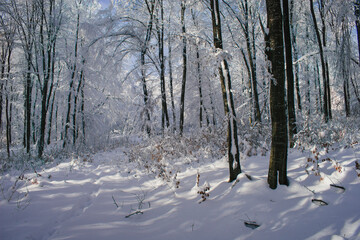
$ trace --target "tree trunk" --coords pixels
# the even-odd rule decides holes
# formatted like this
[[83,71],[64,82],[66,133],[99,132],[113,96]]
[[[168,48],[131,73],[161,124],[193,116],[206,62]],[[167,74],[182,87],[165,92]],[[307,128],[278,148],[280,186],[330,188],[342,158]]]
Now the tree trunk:
[[70,125],[71,106],[71,102],[72,96],[74,92],[74,83],[76,78],[77,68],[78,48],[79,35],[80,25],[80,13],[78,8],[76,27],[75,37],[74,50],[74,57],[72,66],[70,67],[71,73],[70,81],[69,86],[69,91],[67,101],[67,110],[65,123],[65,127],[63,139],[63,148],[65,148],[67,144],[68,138],[68,132]]
[[[228,159],[229,165],[229,182],[234,181],[241,172],[240,161],[240,156],[238,144],[237,126],[235,109],[234,104],[231,83],[229,67],[226,59],[221,59],[221,66],[219,66],[219,71],[221,87],[222,91],[223,101],[225,117],[228,119],[227,134]],[[219,51],[223,50],[222,40],[221,25],[220,13],[219,4],[218,0],[210,0],[211,11],[213,31],[214,47]]]
[[277,186],[277,178],[279,172],[279,184],[288,185],[287,172],[287,149],[288,143],[287,120],[286,112],[285,89],[284,49],[283,44],[283,21],[281,11],[281,0],[266,0],[266,5],[269,29],[270,51],[270,58],[273,78],[271,79],[270,88],[270,108],[272,124],[272,139],[269,168],[268,177],[268,183],[271,189],[275,189]]
[[249,15],[248,2],[249,1],[245,0],[244,11],[245,15],[245,19],[244,28],[243,28],[246,40],[247,50],[251,72],[251,83],[252,101],[253,113],[255,122],[261,122],[261,116],[258,97],[257,85],[256,60],[256,55],[255,40],[254,36],[255,34],[253,31],[252,34],[253,35],[252,40],[250,35],[251,35],[249,27]]
[[199,51],[198,46],[196,46],[197,64],[198,85],[199,95],[199,125],[201,129],[203,126],[203,122],[204,116],[203,112],[205,112],[205,116],[207,125],[208,127],[210,123],[206,108],[204,105],[203,99],[202,86],[202,81],[200,55]]
[[297,132],[296,123],[295,104],[294,97],[294,78],[292,61],[292,47],[291,40],[289,11],[288,0],[283,0],[283,10],[284,16],[283,20],[284,24],[284,38],[286,57],[286,69],[287,91],[287,96],[288,116],[288,120],[289,138],[290,148],[294,147],[294,136]]
[[[206,107],[204,105],[203,97],[202,78],[202,69],[201,64],[200,53],[198,43],[195,43],[196,53],[197,74],[198,81],[199,101],[199,125],[201,129],[203,126],[204,113],[205,111],[205,115],[207,126],[209,126],[210,122]],[[196,21],[196,19],[195,14],[193,10],[191,10],[192,18],[195,26],[199,31],[199,27]]]
[[161,92],[162,112],[162,131],[164,131],[165,125],[166,124],[167,129],[169,126],[169,119],[167,105],[166,95],[165,74],[165,70],[164,49],[164,15],[163,4],[163,0],[159,0],[160,6],[160,21],[158,21],[157,33],[158,33],[159,52],[160,70],[160,78]]
[[[325,65],[326,83],[326,89],[324,86],[324,92],[326,92],[327,96],[328,116],[329,120],[333,119],[332,118],[331,96],[330,87],[329,67],[328,64],[327,56],[325,53],[324,56]],[[322,32],[321,30],[322,36],[322,41],[324,49],[326,49],[327,45],[326,34],[325,12],[325,1],[327,0],[319,0],[320,2],[319,6],[319,10],[321,18],[322,26]]]
[[184,121],[185,101],[186,84],[187,76],[187,40],[185,34],[186,34],[185,17],[185,13],[186,9],[185,0],[181,0],[181,17],[182,31],[183,37],[182,35],[183,41],[183,50],[182,54],[183,58],[183,65],[182,84],[181,89],[180,110],[180,125],[179,127],[181,137],[183,133]]
[[[3,89],[4,91],[5,90],[5,108],[6,130],[6,147],[8,158],[10,158],[10,146],[12,141],[11,130],[11,117],[12,107],[11,98],[9,97],[12,93],[12,87],[9,87],[10,74],[11,70],[11,58],[13,47],[14,40],[8,35],[7,37],[6,35],[6,50],[5,48],[1,49],[3,50],[2,55],[2,61],[1,76],[0,80],[4,80],[5,77],[5,83],[6,84],[1,83],[1,95],[2,93]],[[0,114],[1,115],[3,108],[2,110],[3,98],[2,100],[3,95],[2,95],[1,96],[1,103],[0,109],[1,113]],[[2,119],[0,115],[0,132],[2,130],[2,126],[1,123]],[[5,72],[5,65],[7,65],[6,71],[6,75]],[[9,33],[7,34],[11,34],[13,33]],[[5,47],[4,45],[1,47]],[[5,89],[4,89],[4,85],[5,85]]]
[[25,107],[24,112],[25,117],[24,122],[24,127],[25,131],[24,132],[24,143],[26,150],[26,151],[29,155],[30,151],[31,137],[31,107],[32,99],[31,95],[32,91],[31,75],[30,70],[31,72],[31,52],[28,56],[27,61],[27,70],[25,83],[24,94],[25,101],[24,102]]
[[[5,71],[6,55],[7,49],[5,49],[5,43],[2,43],[1,46],[1,62],[0,79],[0,134],[1,136],[2,128],[2,121],[3,103],[3,95],[4,87],[3,80],[4,82]],[[1,39],[0,39],[1,42],[3,40]]]
[[141,79],[143,90],[143,96],[145,108],[145,126],[147,134],[150,135],[151,133],[151,129],[150,124],[151,120],[150,113],[149,99],[149,95],[147,87],[146,78],[145,56],[148,48],[148,44],[151,38],[151,36],[153,25],[153,21],[155,5],[155,0],[151,0],[151,4],[149,8],[147,9],[149,10],[150,18],[147,27],[146,35],[142,46],[140,59],[141,69]]
[[[51,93],[49,89],[49,82],[51,79],[53,69],[55,52],[55,46],[56,36],[55,27],[53,24],[52,13],[53,15],[54,5],[53,7],[54,2],[50,0],[49,11],[49,15],[47,20],[46,17],[46,13],[45,9],[44,2],[40,2],[41,6],[41,14],[40,31],[39,35],[40,39],[40,45],[42,61],[43,75],[43,80],[41,92],[41,108],[40,131],[38,147],[38,157],[41,158],[43,154],[45,142],[45,132],[47,115],[48,107],[48,98]],[[45,45],[44,38],[44,24],[49,24],[45,26],[47,30],[47,42]]]
[[[349,87],[350,69],[351,47],[350,42],[351,36],[349,27],[347,23],[343,19],[342,25],[340,53],[341,71],[343,79],[344,108],[345,110],[346,117],[350,117],[351,113],[350,100],[350,92]],[[336,40],[337,45],[340,44]]]
[[302,108],[301,101],[301,95],[299,81],[299,64],[297,61],[299,57],[297,45],[296,36],[296,32],[293,20],[294,8],[294,0],[290,0],[290,22],[291,40],[293,52],[293,56],[296,62],[295,65],[295,83],[297,102],[297,106],[299,111],[301,112]]
[[311,13],[314,25],[314,27],[318,43],[320,53],[320,57],[322,69],[322,74],[324,89],[324,114],[324,118],[325,122],[327,122],[331,119],[330,117],[330,113],[329,108],[330,110],[329,101],[330,96],[329,93],[329,89],[326,71],[327,67],[326,68],[326,63],[324,55],[323,46],[319,31],[315,14],[313,4],[313,0],[309,0]]
[[48,134],[47,143],[49,146],[51,143],[51,134],[52,130],[53,114],[56,94],[56,90],[53,95],[50,107],[49,120]]
[[173,130],[176,131],[176,116],[175,105],[174,96],[173,83],[173,79],[172,62],[172,52],[171,37],[169,33],[168,40],[168,51],[169,57],[168,61],[169,69],[169,76],[170,94],[172,111],[173,123]]
[[[356,21],[357,36],[358,42],[358,46],[359,62],[359,67],[360,65],[360,16],[358,18]],[[360,13],[360,9],[359,11]]]
[[85,76],[83,76],[81,91],[81,104],[80,108],[82,124],[82,142],[85,146],[86,142],[86,134],[85,127],[86,129],[85,112],[85,90],[84,92],[85,84]]

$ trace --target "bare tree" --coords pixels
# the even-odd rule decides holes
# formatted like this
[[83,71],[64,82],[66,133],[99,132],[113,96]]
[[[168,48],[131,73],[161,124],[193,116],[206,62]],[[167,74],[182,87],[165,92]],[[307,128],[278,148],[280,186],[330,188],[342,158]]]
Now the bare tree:
[[272,138],[269,169],[268,176],[268,183],[270,188],[274,189],[277,187],[278,173],[279,175],[279,183],[283,185],[288,185],[287,170],[287,153],[288,141],[287,120],[285,94],[285,80],[283,34],[283,21],[281,7],[281,0],[266,0],[267,17],[268,21],[269,29],[270,54],[269,58],[271,63],[271,69],[272,77],[270,85],[270,107],[272,126]]
[[160,14],[160,19],[157,19],[157,32],[158,38],[159,52],[160,76],[160,86],[161,92],[162,114],[162,129],[164,132],[165,123],[167,128],[168,128],[170,124],[167,106],[166,94],[165,73],[165,69],[164,48],[164,11],[163,0],[159,0]]
[[332,119],[331,108],[331,102],[329,80],[328,64],[326,59],[324,55],[324,52],[323,47],[326,47],[325,23],[324,8],[324,0],[321,0],[319,6],[322,23],[322,29],[323,39],[321,39],[320,32],[318,26],[313,4],[313,0],[309,0],[310,4],[310,9],[313,21],[315,31],[318,43],[320,53],[320,57],[322,69],[322,74],[324,89],[324,110],[323,108],[324,114],[324,118],[325,122],[327,122]]
[[46,1],[38,1],[37,3],[41,14],[39,26],[39,41],[35,42],[36,56],[36,70],[37,76],[41,90],[41,107],[40,130],[38,149],[38,157],[42,158],[45,142],[45,133],[47,114],[49,107],[49,102],[52,94],[54,83],[55,60],[56,42],[61,23],[62,15],[62,2],[57,7],[55,0],[49,0],[48,6],[45,5]]
[[[240,161],[240,155],[238,143],[237,126],[235,109],[231,85],[229,66],[227,61],[224,57],[221,60],[221,65],[218,69],[219,73],[222,92],[223,102],[224,108],[225,118],[227,118],[227,145],[228,151],[229,173],[229,182],[234,181],[241,172]],[[218,0],[210,0],[210,7],[212,19],[213,32],[214,46],[217,51],[222,51],[223,47],[221,27],[221,22],[219,4]]]
[[286,57],[286,69],[287,91],[287,96],[288,118],[289,140],[291,149],[294,145],[294,136],[297,132],[296,123],[295,104],[294,97],[294,78],[293,67],[292,50],[290,25],[289,8],[288,0],[283,0],[283,11],[284,15],[283,19],[284,25],[284,38]]
[[187,48],[186,29],[185,18],[186,4],[186,0],[182,0],[181,3],[181,22],[182,28],[183,48],[182,54],[183,60],[183,67],[182,82],[181,89],[180,110],[180,124],[179,128],[180,134],[181,136],[183,133],[184,122],[185,102],[186,83],[187,79]]
[[0,66],[1,71],[0,74],[0,134],[2,130],[2,127],[3,97],[5,97],[5,109],[6,131],[6,148],[8,157],[10,157],[10,146],[12,141],[11,130],[12,108],[12,104],[10,96],[12,93],[12,86],[10,82],[11,64],[11,59],[14,46],[15,38],[15,31],[16,33],[15,25],[10,22],[9,16],[0,16],[0,25],[2,30],[0,30],[0,44],[1,48],[0,61],[1,65]]

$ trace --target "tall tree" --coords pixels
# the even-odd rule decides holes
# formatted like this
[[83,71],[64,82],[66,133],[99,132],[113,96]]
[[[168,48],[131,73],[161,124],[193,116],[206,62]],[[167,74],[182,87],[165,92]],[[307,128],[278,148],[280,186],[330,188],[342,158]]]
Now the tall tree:
[[82,4],[82,0],[78,0],[80,1],[76,3],[77,5],[77,11],[76,24],[75,35],[73,57],[72,62],[69,63],[70,72],[69,91],[67,99],[67,109],[66,114],[65,127],[63,141],[63,146],[64,148],[67,144],[68,140],[68,131],[70,127],[70,118],[72,105],[71,104],[73,96],[75,89],[74,85],[77,78],[78,64],[79,45],[80,23],[80,5]]
[[290,26],[289,7],[288,0],[283,0],[283,10],[284,34],[284,38],[286,57],[286,70],[287,92],[287,96],[288,118],[289,140],[291,149],[294,145],[294,136],[297,132],[296,125],[295,104],[294,97],[294,82],[293,65],[292,52],[291,35]]
[[180,135],[184,134],[183,133],[184,122],[185,102],[186,83],[187,79],[187,44],[186,31],[185,18],[186,4],[186,0],[182,0],[181,3],[181,22],[182,28],[183,48],[182,54],[183,60],[183,67],[182,82],[181,89],[180,110],[180,127],[179,125]]
[[157,26],[158,44],[159,54],[158,52],[159,57],[160,71],[160,86],[161,92],[162,114],[162,129],[164,132],[165,123],[167,128],[168,128],[170,124],[169,121],[169,117],[168,113],[166,95],[165,74],[165,69],[164,48],[164,11],[163,0],[159,0],[160,16],[160,18],[157,18]]
[[176,129],[176,118],[175,103],[174,96],[173,77],[173,73],[172,54],[172,46],[171,42],[172,42],[171,34],[169,32],[168,39],[168,56],[169,74],[169,81],[171,104],[172,111],[173,125],[173,131],[177,130]]
[[0,77],[0,134],[2,130],[2,121],[3,101],[5,96],[5,109],[6,131],[6,148],[8,157],[10,157],[10,147],[12,139],[11,132],[11,125],[12,105],[10,96],[12,93],[12,86],[10,82],[11,62],[12,54],[14,46],[15,40],[14,36],[16,31],[15,26],[11,21],[8,16],[0,16],[0,25],[2,30],[0,30],[0,43],[1,47],[0,62],[0,70],[1,68]]
[[253,118],[255,122],[261,122],[261,113],[259,103],[259,96],[257,88],[258,82],[257,78],[256,49],[255,34],[256,22],[255,18],[256,14],[252,13],[254,12],[248,2],[248,0],[239,0],[238,3],[239,8],[244,18],[243,20],[235,11],[227,1],[223,1],[239,23],[242,31],[245,37],[246,43],[246,50],[247,54],[245,56],[243,49],[241,49],[243,57],[249,73],[249,85],[252,110],[253,114]]
[[323,101],[324,107],[323,109],[324,113],[324,118],[325,122],[328,122],[332,118],[331,114],[330,93],[329,79],[327,78],[329,77],[328,70],[328,65],[324,55],[324,52],[323,47],[327,45],[324,43],[325,39],[325,30],[324,9],[324,4],[323,0],[321,2],[319,5],[323,27],[322,32],[323,30],[323,40],[321,39],[320,32],[318,26],[313,4],[313,0],[309,0],[310,4],[310,9],[313,21],[313,23],[318,43],[320,55],[321,64],[322,68],[322,74],[324,89],[324,103]]
[[142,42],[140,58],[141,70],[141,79],[143,90],[143,96],[145,108],[145,114],[146,120],[145,127],[148,134],[152,133],[151,132],[150,121],[151,121],[150,112],[149,100],[149,96],[146,78],[146,62],[145,60],[146,54],[148,50],[148,45],[151,39],[151,37],[153,26],[155,7],[156,0],[145,0],[146,5],[149,13],[149,20],[147,26],[145,38],[143,42]]
[[272,78],[270,84],[270,107],[272,126],[272,138],[269,169],[268,176],[268,183],[270,188],[274,189],[277,187],[278,175],[279,173],[279,183],[283,185],[288,185],[287,170],[287,156],[288,138],[285,93],[285,80],[284,57],[283,34],[283,24],[281,4],[281,0],[266,0],[266,5],[269,30],[270,52],[269,58],[271,63],[271,68]]
[[40,19],[39,42],[35,45],[39,55],[39,58],[36,54],[36,68],[37,76],[41,90],[41,107],[40,132],[38,146],[38,157],[42,158],[45,142],[45,133],[47,114],[49,107],[49,102],[52,94],[55,66],[55,57],[57,36],[59,31],[62,17],[62,7],[60,2],[59,9],[57,9],[55,0],[49,0],[48,6],[45,5],[46,1],[38,1],[37,3],[40,10],[41,17]]
[[[219,73],[222,92],[223,102],[225,117],[227,120],[227,145],[228,151],[229,173],[229,182],[234,181],[241,172],[240,161],[240,155],[238,143],[237,126],[235,109],[232,91],[230,73],[229,66],[227,61],[224,56],[221,60],[221,64],[218,69]],[[214,45],[217,51],[223,51],[223,45],[221,27],[221,22],[219,4],[218,0],[210,0],[210,7],[212,20],[213,32]]]
[[299,56],[298,52],[297,39],[297,27],[294,22],[294,13],[295,11],[294,0],[290,0],[290,5],[289,16],[291,35],[291,43],[293,51],[293,56],[296,62],[295,63],[295,85],[296,89],[297,105],[299,111],[301,112],[302,108],[301,101],[301,97],[299,79],[299,64],[297,60],[298,60]]
[[21,42],[21,46],[23,50],[26,63],[26,68],[23,74],[24,76],[24,124],[23,144],[27,153],[30,153],[31,145],[31,133],[32,97],[33,83],[32,78],[33,56],[34,41],[35,31],[37,27],[38,21],[38,9],[35,1],[30,1],[26,0],[19,3],[15,0],[11,0],[7,6],[4,10],[9,14],[14,21],[16,25],[19,38]]
[[[199,45],[197,41],[195,41],[196,57],[196,70],[198,80],[199,100],[199,125],[201,129],[203,126],[204,113],[205,113],[206,123],[208,127],[210,123],[209,117],[207,111],[207,109],[204,104],[203,90],[202,83],[203,82],[201,58],[200,57]],[[194,24],[197,30],[199,30],[199,28],[198,23],[196,19],[195,12],[191,8],[191,13]]]

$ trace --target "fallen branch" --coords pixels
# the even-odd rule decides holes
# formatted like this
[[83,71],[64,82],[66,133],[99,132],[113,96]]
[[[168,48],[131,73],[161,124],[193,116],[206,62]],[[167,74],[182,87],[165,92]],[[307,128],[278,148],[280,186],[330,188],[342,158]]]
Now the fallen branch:
[[328,205],[328,203],[322,200],[318,199],[312,199],[312,202],[317,205],[320,206],[324,206]]
[[143,212],[139,210],[137,211],[132,213],[124,217],[127,218],[128,218],[134,215],[141,214],[143,214]]

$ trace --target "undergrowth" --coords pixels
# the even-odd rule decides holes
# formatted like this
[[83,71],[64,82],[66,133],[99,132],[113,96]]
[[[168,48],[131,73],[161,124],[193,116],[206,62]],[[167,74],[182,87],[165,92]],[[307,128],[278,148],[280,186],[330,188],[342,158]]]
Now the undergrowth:
[[296,145],[295,147],[301,150],[311,150],[314,146],[320,148],[325,148],[330,147],[334,149],[340,147],[344,147],[346,148],[354,146],[360,142],[360,122],[357,116],[352,117],[335,119],[326,123],[323,122],[320,117],[308,119],[302,124],[298,125],[300,130],[296,136]]

